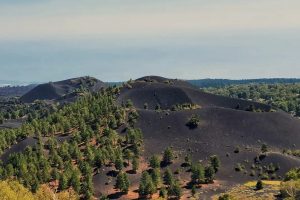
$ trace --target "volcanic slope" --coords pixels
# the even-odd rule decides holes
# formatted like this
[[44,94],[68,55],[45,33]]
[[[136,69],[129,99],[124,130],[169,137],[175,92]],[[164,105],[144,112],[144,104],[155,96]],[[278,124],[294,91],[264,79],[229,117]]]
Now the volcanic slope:
[[221,96],[219,96],[203,92],[194,86],[185,81],[176,79],[167,79],[162,77],[152,76],[147,76],[125,84],[125,86],[121,89],[121,93],[118,100],[120,103],[125,102],[130,99],[133,103],[135,107],[140,109],[144,108],[144,105],[147,104],[149,109],[155,109],[158,105],[162,110],[172,109],[173,106],[184,104],[191,104],[198,105],[202,107],[210,107],[214,106],[219,107],[247,110],[252,105],[253,107],[262,111],[270,111],[271,107],[267,105],[262,104],[248,101],[244,101]]
[[[258,164],[262,167],[266,167],[272,163],[280,168],[275,174],[268,174],[270,178],[278,178],[291,168],[296,166],[300,166],[300,162],[299,158],[289,156],[281,153],[283,149],[299,149],[300,141],[300,120],[289,115],[281,111],[274,111],[270,106],[258,103],[236,99],[229,98],[205,93],[183,81],[166,79],[158,77],[145,77],[132,82],[122,89],[118,99],[120,103],[125,102],[130,99],[139,112],[139,119],[136,126],[142,129],[144,135],[145,149],[144,153],[146,158],[154,154],[160,154],[167,147],[173,147],[178,156],[178,160],[174,163],[175,168],[180,166],[185,155],[191,154],[194,161],[206,160],[212,155],[218,155],[221,160],[222,166],[217,175],[217,179],[230,183],[241,183],[248,180],[256,180],[262,171],[252,167],[254,164]],[[171,111],[170,108],[174,105],[185,103],[195,104],[200,105],[194,109]],[[191,129],[185,125],[193,115],[199,116],[200,122],[197,128]],[[267,157],[254,163],[254,158],[261,153],[261,145],[265,143],[268,147]],[[242,167],[242,172],[236,172],[235,169],[239,162]],[[246,111],[252,104],[256,108],[251,111]],[[160,104],[162,110],[154,110],[157,104]],[[250,171],[255,171],[254,176],[250,176]],[[148,103],[148,108],[144,109],[144,103]]]
[[55,100],[70,99],[76,96],[76,90],[83,88],[93,92],[98,91],[102,88],[106,87],[104,83],[98,79],[86,76],[82,77],[65,80],[57,82],[48,82],[50,83],[41,84],[37,86],[21,97],[20,100],[25,103],[31,103],[35,101],[36,100]]

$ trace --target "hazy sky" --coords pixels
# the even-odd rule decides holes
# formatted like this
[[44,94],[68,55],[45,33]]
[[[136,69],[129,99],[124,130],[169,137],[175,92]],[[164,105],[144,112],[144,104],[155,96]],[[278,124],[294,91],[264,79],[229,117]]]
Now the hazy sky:
[[87,75],[93,76],[105,81],[127,80],[145,75],[159,75],[168,77],[193,79],[200,78],[230,78],[234,79],[245,78],[272,77],[300,77],[300,0],[142,0],[5,0],[0,0],[0,80],[41,81],[58,80],[73,77]]

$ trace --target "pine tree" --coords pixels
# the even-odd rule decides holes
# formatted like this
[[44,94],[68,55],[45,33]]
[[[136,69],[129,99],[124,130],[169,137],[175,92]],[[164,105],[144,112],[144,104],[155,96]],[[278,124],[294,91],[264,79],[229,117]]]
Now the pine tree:
[[61,174],[59,180],[59,188],[60,190],[64,190],[67,189],[68,185],[68,180],[66,175],[65,174]]
[[173,196],[177,198],[177,199],[181,199],[180,198],[182,195],[182,190],[180,186],[178,181],[174,181],[176,182],[173,182],[170,186],[168,190],[168,194],[169,196]]
[[116,184],[116,188],[120,189],[121,192],[127,193],[129,188],[130,184],[128,177],[126,173],[120,172],[117,177]]
[[144,196],[151,195],[156,192],[156,188],[153,182],[151,177],[147,171],[144,171],[142,174],[142,175],[139,187],[139,194],[140,196]]
[[212,183],[214,179],[215,174],[215,170],[214,170],[213,166],[207,166],[205,169],[205,179],[207,183]]
[[158,156],[157,155],[153,155],[150,159],[150,167],[154,169],[155,168],[159,168],[160,166],[160,160]]
[[164,199],[166,199],[168,194],[168,192],[166,188],[164,187],[163,187],[160,189],[159,196],[160,197]]
[[92,174],[88,174],[85,178],[86,186],[86,190],[89,192],[87,193],[93,195],[94,193],[94,187],[92,179],[93,179],[93,175]]
[[70,180],[70,184],[77,193],[79,193],[81,188],[80,187],[80,172],[78,170],[74,170],[72,173]]
[[53,180],[58,180],[59,178],[59,173],[57,169],[58,168],[54,168],[51,173],[51,176]]
[[219,158],[215,155],[213,156],[211,156],[210,159],[210,163],[212,167],[213,167],[215,172],[217,172],[220,166],[220,162]]
[[31,184],[31,191],[35,193],[38,189],[39,189],[40,185],[39,181],[35,178],[31,181],[33,181]]
[[163,163],[166,164],[170,164],[174,158],[174,155],[172,150],[169,146],[164,152],[163,159]]
[[152,170],[151,175],[154,185],[157,187],[160,185],[161,181],[161,176],[160,169],[158,168],[156,168]]
[[127,159],[127,163],[129,166],[130,160],[132,158],[132,154],[131,150],[127,149],[124,151],[124,158]]
[[101,168],[105,163],[105,159],[103,154],[99,151],[97,152],[96,153],[95,158],[94,162],[95,160],[95,165],[97,168]]
[[172,184],[174,181],[174,179],[172,171],[168,168],[167,168],[164,174],[164,181],[166,185],[172,185]]
[[124,165],[123,164],[123,160],[121,156],[120,156],[116,159],[115,164],[116,171],[117,170],[119,171],[123,169]]
[[188,166],[190,166],[192,162],[192,159],[190,154],[186,156],[185,159],[185,164]]
[[191,177],[192,183],[194,183],[199,184],[204,182],[205,176],[204,167],[200,164],[196,164],[192,166],[191,169],[191,173],[192,171]]
[[125,172],[123,176],[123,177],[125,188],[124,189],[127,194],[130,186],[130,181],[127,174]]
[[132,161],[132,170],[136,173],[139,167],[139,159],[136,157],[134,157]]
[[[92,200],[93,198],[93,193],[89,190],[83,190],[82,192],[84,196],[84,199],[87,200]],[[86,185],[85,183],[84,185]]]

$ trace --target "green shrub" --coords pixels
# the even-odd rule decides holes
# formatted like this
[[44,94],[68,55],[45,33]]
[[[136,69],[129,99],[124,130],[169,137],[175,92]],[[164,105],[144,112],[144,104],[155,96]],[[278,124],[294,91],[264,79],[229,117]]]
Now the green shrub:
[[225,194],[221,196],[217,199],[220,200],[232,200],[233,199],[229,194]]
[[239,153],[240,152],[240,148],[237,146],[234,151],[234,153]]
[[244,166],[240,163],[237,163],[235,167],[235,171],[243,171],[244,170]]
[[284,180],[287,181],[292,180],[296,180],[300,179],[300,168],[296,168],[292,169],[288,172],[286,174]]
[[260,190],[263,189],[263,182],[260,180],[258,180],[256,184],[256,190]]
[[200,123],[200,117],[196,115],[192,115],[192,116],[186,124],[186,127],[187,125],[190,129],[194,129],[197,128]]

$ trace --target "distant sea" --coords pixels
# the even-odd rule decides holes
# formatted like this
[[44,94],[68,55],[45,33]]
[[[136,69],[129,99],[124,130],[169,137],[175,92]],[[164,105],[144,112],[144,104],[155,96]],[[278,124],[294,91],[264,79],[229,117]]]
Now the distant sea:
[[15,86],[24,86],[32,84],[37,84],[39,83],[29,82],[16,81],[6,80],[0,80],[0,87]]

